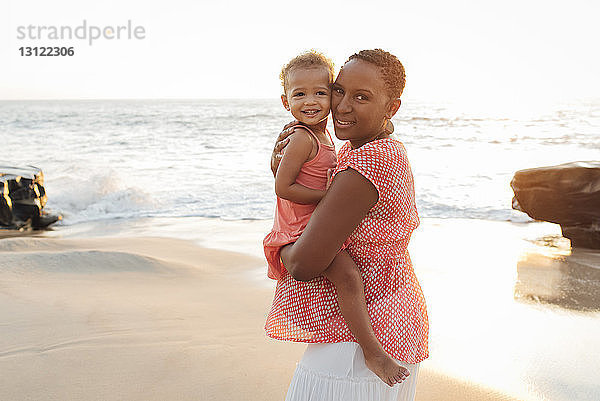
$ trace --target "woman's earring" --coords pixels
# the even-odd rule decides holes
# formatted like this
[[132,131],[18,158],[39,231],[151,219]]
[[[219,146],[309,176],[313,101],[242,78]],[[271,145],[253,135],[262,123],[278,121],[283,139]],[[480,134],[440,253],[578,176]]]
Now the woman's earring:
[[386,122],[386,126],[384,130],[387,135],[392,134],[394,131],[394,126],[390,119]]

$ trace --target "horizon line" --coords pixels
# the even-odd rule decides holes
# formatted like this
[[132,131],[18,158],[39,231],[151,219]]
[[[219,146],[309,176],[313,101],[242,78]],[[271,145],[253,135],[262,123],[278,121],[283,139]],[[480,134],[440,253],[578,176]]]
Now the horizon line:
[[[61,98],[0,98],[0,102],[19,101],[136,101],[153,100],[172,101],[195,100],[269,100],[280,101],[279,96],[273,97],[257,96],[259,97],[121,97],[95,97]],[[453,98],[433,98],[426,96],[421,97],[406,95],[401,98],[406,99],[436,103],[455,102],[459,101]],[[596,95],[585,95],[566,98],[556,101],[562,103],[572,101],[600,101],[600,96]]]

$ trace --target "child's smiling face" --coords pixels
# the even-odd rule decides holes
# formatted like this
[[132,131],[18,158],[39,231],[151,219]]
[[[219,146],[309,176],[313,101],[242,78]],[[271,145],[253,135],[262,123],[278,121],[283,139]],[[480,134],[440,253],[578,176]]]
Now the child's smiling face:
[[313,68],[296,68],[289,71],[287,78],[287,93],[281,97],[284,107],[291,112],[294,117],[302,123],[311,126],[318,124],[327,118],[330,110],[330,92],[329,73],[327,69],[322,67],[317,67]]

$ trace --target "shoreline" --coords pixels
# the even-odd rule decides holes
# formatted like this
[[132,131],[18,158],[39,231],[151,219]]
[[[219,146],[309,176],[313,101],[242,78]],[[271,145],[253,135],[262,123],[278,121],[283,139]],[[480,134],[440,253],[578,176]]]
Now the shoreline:
[[[303,343],[289,343],[268,339],[264,334],[263,326],[273,293],[274,282],[266,278],[260,247],[252,242],[262,239],[261,233],[271,225],[270,221],[208,221],[196,219],[174,222],[165,220],[111,225],[65,226],[42,234],[0,238],[0,300],[5,335],[0,338],[0,370],[6,372],[0,380],[0,399],[97,399],[162,400],[166,399],[247,400],[281,400],[304,347]],[[431,359],[422,362],[417,393],[417,401],[444,400],[542,400],[551,390],[526,393],[517,380],[522,374],[527,379],[542,380],[523,370],[529,362],[521,361],[516,374],[503,372],[510,380],[477,376],[459,360],[455,368],[453,348],[465,350],[463,340],[448,336],[447,314],[443,304],[449,302],[437,285],[439,255],[429,252],[429,244],[436,243],[441,253],[457,252],[463,256],[465,277],[474,277],[481,268],[476,262],[490,257],[475,249],[483,243],[505,246],[512,258],[495,261],[535,272],[515,281],[526,286],[518,291],[546,289],[537,283],[535,269],[561,269],[566,265],[547,266],[547,260],[559,260],[540,251],[564,253],[562,248],[543,249],[531,241],[540,233],[555,234],[551,226],[512,227],[511,223],[479,221],[468,222],[424,219],[411,244],[411,256],[426,295],[431,319]],[[529,319],[538,313],[547,314],[560,305],[531,304],[531,299],[519,300],[509,293],[513,310]],[[473,232],[460,250],[452,235],[465,235],[464,230]],[[519,259],[524,249],[535,253],[539,259]],[[494,371],[489,362],[475,369],[488,374]],[[581,324],[587,325],[598,313],[585,313]],[[588,255],[575,255],[577,260],[596,261]],[[598,341],[586,337],[586,344],[593,345]],[[509,236],[506,243],[498,243],[501,236]],[[554,275],[553,283],[565,280]],[[476,241],[485,231],[489,236]],[[496,362],[501,369],[505,360]],[[493,304],[487,308],[495,314]],[[485,296],[506,296],[493,293]],[[567,307],[568,319],[573,319]]]

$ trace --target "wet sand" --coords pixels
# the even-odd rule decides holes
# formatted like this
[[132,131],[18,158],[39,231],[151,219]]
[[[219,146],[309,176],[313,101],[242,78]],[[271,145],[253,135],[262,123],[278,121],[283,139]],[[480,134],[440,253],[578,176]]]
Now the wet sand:
[[[92,224],[64,227],[31,236],[0,239],[0,373],[0,400],[282,400],[304,345],[270,340],[264,335],[263,326],[273,292],[273,282],[265,278],[259,243],[270,222],[231,222],[189,218],[141,220],[132,224]],[[541,244],[534,239],[551,239],[556,234],[551,224],[514,225],[509,223],[454,220],[426,220],[415,234],[411,248],[412,259],[427,298],[431,323],[431,358],[421,364],[417,400],[593,400],[600,392],[595,351],[600,345],[600,322],[596,295],[598,253],[569,252],[562,244]]]

